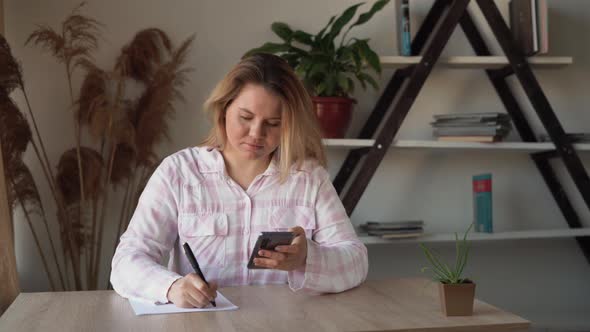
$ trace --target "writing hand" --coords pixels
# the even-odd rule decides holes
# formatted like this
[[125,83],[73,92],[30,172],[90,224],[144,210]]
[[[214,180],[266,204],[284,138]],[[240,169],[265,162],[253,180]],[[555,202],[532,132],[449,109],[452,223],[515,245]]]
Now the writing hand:
[[173,303],[178,307],[185,308],[191,308],[195,307],[200,308],[206,307],[210,302],[214,300],[217,294],[217,284],[212,282],[208,286],[196,273],[190,273],[174,282],[169,289],[167,296],[168,300]]

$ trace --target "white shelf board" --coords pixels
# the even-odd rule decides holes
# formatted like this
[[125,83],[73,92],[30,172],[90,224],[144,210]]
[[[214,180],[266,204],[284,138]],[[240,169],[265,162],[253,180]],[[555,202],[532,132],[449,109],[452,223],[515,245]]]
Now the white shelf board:
[[[510,64],[508,60],[505,56],[454,56],[450,57],[441,57],[437,62],[437,66],[456,68],[477,69],[498,69]],[[573,64],[573,58],[562,56],[558,57],[550,56],[536,56],[528,58],[529,64],[534,67],[543,67],[552,68],[561,67]],[[396,68],[405,67],[409,65],[418,64],[421,60],[423,56],[380,56],[381,65],[385,68]]]
[[[532,230],[490,233],[470,233],[468,236],[468,241],[480,241],[503,240],[528,239],[566,238],[580,236],[590,236],[590,228],[585,228],[571,229],[538,230]],[[382,239],[377,237],[360,234],[359,239],[365,244],[383,244],[406,243],[437,242],[451,242],[455,241],[455,233],[425,233],[424,235],[416,238],[406,239]],[[462,234],[458,234],[460,238]]]
[[[531,153],[554,150],[555,148],[554,144],[549,142],[537,143],[515,142],[502,142],[490,143],[468,142],[457,142],[426,140],[395,140],[389,148],[419,149],[468,150],[486,150],[511,151]],[[333,148],[347,148],[370,147],[374,145],[375,140],[371,139],[324,139],[323,142],[325,146]],[[574,148],[578,151],[590,151],[590,144],[585,143],[573,144]]]
[[323,139],[323,144],[328,147],[345,148],[370,147],[374,145],[375,140],[371,139]]

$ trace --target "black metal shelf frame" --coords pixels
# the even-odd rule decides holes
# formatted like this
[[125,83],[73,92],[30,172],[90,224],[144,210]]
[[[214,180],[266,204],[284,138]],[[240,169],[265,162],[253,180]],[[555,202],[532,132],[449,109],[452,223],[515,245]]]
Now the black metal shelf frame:
[[[350,216],[393,141],[410,109],[440,56],[453,31],[460,26],[478,56],[487,56],[491,54],[467,7],[472,0],[436,0],[412,42],[412,54],[419,54],[423,56],[419,63],[395,71],[375,106],[357,138],[362,139],[376,138],[372,148],[362,148],[350,150],[333,182],[337,191],[341,196],[347,212]],[[506,109],[513,121],[516,129],[524,142],[537,142],[535,135],[506,79],[510,76],[515,75],[540,120],[556,147],[555,151],[531,154],[532,159],[543,178],[570,228],[579,228],[583,227],[575,210],[549,161],[550,158],[559,157],[562,161],[586,204],[590,209],[590,179],[576,151],[573,147],[530,67],[525,56],[513,40],[510,30],[493,0],[474,0],[481,10],[495,37],[509,61],[510,65],[499,69],[487,69],[486,73]],[[590,261],[590,236],[584,236],[575,238],[589,263]],[[361,171],[356,173],[346,192],[342,193],[357,166]],[[385,121],[381,129],[377,132],[379,125]]]

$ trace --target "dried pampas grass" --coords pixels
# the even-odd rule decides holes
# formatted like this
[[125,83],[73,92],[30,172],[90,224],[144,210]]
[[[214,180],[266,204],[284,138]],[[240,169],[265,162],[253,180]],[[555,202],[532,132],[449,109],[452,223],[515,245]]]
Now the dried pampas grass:
[[[79,6],[75,7],[62,23],[59,32],[46,25],[40,25],[28,38],[25,44],[32,44],[50,52],[59,62],[65,64],[67,78],[72,106],[75,102],[72,81],[73,72],[78,67],[83,68],[92,61],[92,54],[98,47],[99,35],[102,24],[95,20],[80,13],[81,9],[86,3],[82,2]],[[85,179],[92,179],[94,175],[87,176],[84,174],[86,165],[83,166],[83,159],[88,157],[83,155],[81,148],[81,126],[82,118],[91,114],[88,110],[89,105],[83,105],[82,110],[74,111],[75,149],[79,190],[76,191],[81,195],[77,214],[78,218],[86,214],[84,210],[87,192],[93,192],[96,188],[86,188]],[[61,193],[57,193],[56,184],[51,173],[52,190],[60,208],[59,219],[62,226],[67,225],[62,231],[69,232],[76,228],[75,219],[70,223],[71,213],[70,214],[71,204],[66,205],[62,200]],[[75,285],[76,289],[81,289],[81,274],[76,240],[72,236],[62,237],[62,241],[66,241],[65,245],[71,256]],[[52,173],[46,155],[44,168],[49,168],[46,172]],[[76,193],[68,191],[68,200],[75,200],[71,195]],[[44,155],[46,150],[42,147]]]
[[100,22],[79,13],[85,3],[83,2],[73,10],[69,16],[62,22],[61,31],[58,32],[46,25],[39,25],[37,29],[30,35],[25,44],[31,43],[48,51],[56,58],[67,65],[69,75],[72,71],[80,62],[75,60],[92,58],[91,54],[98,48],[98,35],[102,25]]
[[[102,124],[100,126],[92,127],[91,133],[95,138],[103,136],[106,127],[105,120],[97,121],[97,118],[100,118],[102,114],[107,113],[109,105],[107,88],[108,90],[109,75],[104,71],[97,67],[89,61],[84,60],[80,62],[87,72],[82,83],[77,104],[77,117],[80,124],[88,125],[98,123]],[[104,114],[102,118],[107,118]]]
[[22,156],[32,139],[32,132],[26,119],[12,100],[5,92],[0,90],[0,140],[2,143],[2,152],[5,163],[8,164],[16,160],[21,160]]
[[0,140],[2,143],[2,152],[4,163],[4,170],[8,179],[7,183],[12,183],[15,185],[9,187],[9,205],[16,209],[20,202],[25,203],[32,203],[36,213],[40,213],[41,209],[41,201],[35,184],[28,168],[22,161],[22,155],[25,151],[32,138],[32,133],[27,121],[14,103],[4,92],[0,92]]
[[155,67],[165,61],[167,56],[172,50],[172,44],[168,36],[162,30],[154,28],[150,28],[141,31],[137,33],[129,44],[123,47],[121,54],[116,61],[115,70],[122,76],[128,76],[136,80],[147,83],[152,77]]
[[[23,209],[22,210],[37,247],[38,252],[40,256],[52,290],[57,290],[56,285],[51,273],[47,257],[45,252],[42,248],[40,238],[33,221],[32,215],[37,215],[41,217],[47,234],[50,232],[46,216],[38,190],[29,168],[20,159],[12,162],[7,169],[7,176],[10,181],[9,199],[14,210],[19,206]],[[53,241],[50,236],[50,246],[54,261],[58,268],[58,272],[61,288],[65,290],[65,285],[59,262]]]
[[[16,105],[7,94],[7,90],[3,85],[0,91],[0,136],[4,165],[5,174],[8,185],[8,204],[14,212],[20,205],[34,239],[52,290],[56,290],[55,282],[50,271],[49,264],[41,245],[40,239],[33,223],[32,215],[41,216],[46,233],[50,234],[45,212],[37,186],[28,166],[23,162],[22,157],[32,139],[32,133],[27,121]],[[50,246],[54,261],[58,268],[58,274],[61,287],[65,289],[64,281],[53,240],[49,237]],[[22,78],[17,85],[22,88]],[[3,83],[8,82],[3,79]]]
[[[34,237],[39,240],[31,216],[38,214],[42,216],[51,245],[62,289],[97,289],[98,274],[102,256],[101,244],[106,240],[103,234],[106,221],[106,211],[112,211],[109,204],[114,203],[121,206],[117,239],[126,226],[140,194],[161,159],[155,152],[157,145],[169,137],[168,121],[174,116],[176,100],[184,101],[181,89],[186,85],[190,68],[184,67],[194,36],[184,41],[178,48],[174,48],[170,38],[160,29],[150,28],[138,32],[128,44],[123,47],[112,70],[104,70],[95,65],[91,56],[98,47],[99,34],[102,23],[81,14],[83,3],[71,12],[57,29],[40,24],[24,43],[37,46],[50,53],[65,66],[72,104],[75,135],[75,146],[61,155],[54,175],[24,87],[21,69],[5,40],[0,35],[0,127],[4,153],[10,179],[12,207],[22,206]],[[31,173],[21,159],[30,142],[33,147],[55,200],[64,266],[60,267],[43,207]],[[29,128],[27,120],[7,95],[18,88],[23,92],[34,132]],[[85,74],[76,99],[72,83],[72,75],[75,69],[83,70]],[[111,189],[117,190],[125,187],[124,202],[109,202],[108,197]],[[82,128],[87,130],[97,148],[81,145]],[[38,245],[52,288],[56,285],[38,241]],[[134,86],[140,89],[132,98],[126,88]]]
[[164,139],[169,137],[167,122],[174,114],[174,107],[173,102],[176,100],[185,101],[180,89],[185,86],[187,79],[187,75],[193,69],[181,67],[185,64],[187,55],[195,36],[191,36],[182,43],[180,47],[173,52],[170,61],[160,66],[154,74],[154,77],[140,98],[137,105],[136,111],[132,120],[136,128],[136,142],[138,153],[138,164],[147,166],[153,164],[157,159],[154,150],[155,145],[159,143]]
[[30,214],[36,214],[40,216],[44,216],[44,210],[38,190],[29,168],[24,163],[22,160],[15,160],[13,163],[9,164],[5,170],[8,178],[9,176],[11,185],[9,193],[9,197],[13,210],[20,206]]
[[[60,159],[57,167],[58,171],[56,176],[58,187],[62,195],[67,206],[81,202],[81,194],[79,188],[78,177],[77,152],[75,147],[63,153]],[[92,200],[98,199],[102,190],[100,180],[102,171],[103,163],[101,155],[93,149],[86,147],[81,147],[80,150],[82,158],[82,162],[85,186],[85,196]]]
[[8,94],[14,90],[15,88],[19,88],[23,86],[22,73],[20,64],[16,60],[13,56],[10,49],[9,45],[4,37],[0,33],[0,86],[4,91],[4,93]]
[[110,181],[113,185],[121,185],[125,180],[130,178],[133,174],[135,161],[136,161],[137,151],[135,144],[135,135],[136,137],[135,129],[130,121],[119,121],[114,131],[114,138],[116,145],[113,160],[113,164]]

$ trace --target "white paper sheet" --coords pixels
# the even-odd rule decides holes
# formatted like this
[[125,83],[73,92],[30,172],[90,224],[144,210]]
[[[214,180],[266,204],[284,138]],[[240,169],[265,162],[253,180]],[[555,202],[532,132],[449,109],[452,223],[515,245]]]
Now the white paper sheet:
[[204,308],[178,308],[174,303],[160,304],[155,304],[141,300],[135,299],[128,299],[136,315],[169,314],[173,313],[196,312],[223,311],[232,310],[236,310],[239,308],[232,303],[220,293],[217,292],[216,302],[217,308],[210,305]]

